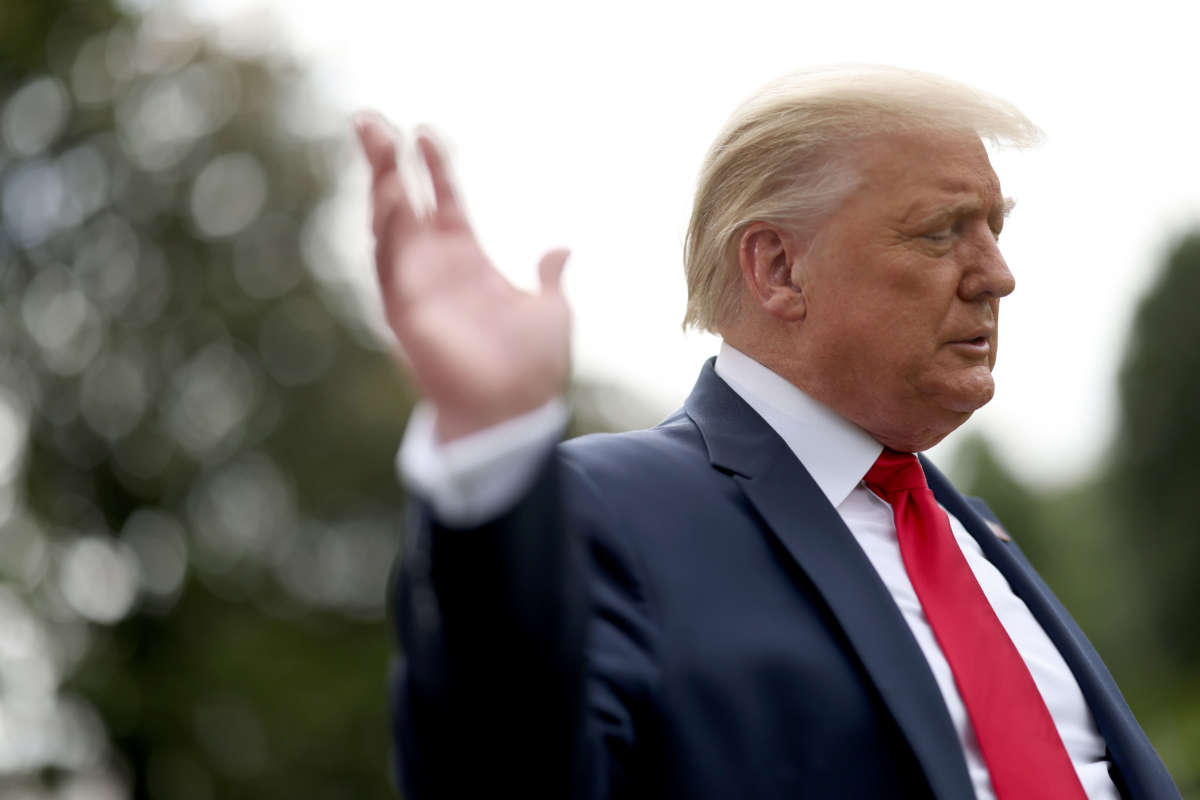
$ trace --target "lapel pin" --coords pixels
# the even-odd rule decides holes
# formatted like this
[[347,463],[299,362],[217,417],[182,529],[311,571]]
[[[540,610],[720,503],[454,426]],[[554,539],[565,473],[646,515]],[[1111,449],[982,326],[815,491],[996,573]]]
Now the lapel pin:
[[1011,542],[1012,540],[1009,534],[998,524],[989,520],[988,524],[994,534],[1002,541],[1007,542]]

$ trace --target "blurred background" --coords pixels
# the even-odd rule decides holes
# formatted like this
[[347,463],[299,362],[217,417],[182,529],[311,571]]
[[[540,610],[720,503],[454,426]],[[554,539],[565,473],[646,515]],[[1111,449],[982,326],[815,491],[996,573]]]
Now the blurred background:
[[404,128],[431,119],[444,128],[485,242],[516,281],[528,281],[539,251],[563,241],[575,247],[567,289],[577,313],[575,432],[650,424],[677,404],[716,340],[677,331],[684,303],[679,254],[694,175],[709,139],[737,100],[780,71],[820,61],[882,61],[938,71],[1009,96],[1048,130],[1048,144],[1034,153],[995,153],[998,171],[1020,204],[1004,238],[1020,288],[1009,304],[998,400],[936,456],[970,492],[985,496],[1096,644],[1187,797],[1200,799],[1200,530],[1194,511],[1200,474],[1200,204],[1196,117],[1185,22],[1145,7],[1136,19],[1001,8],[986,24],[956,6],[907,8],[905,18],[808,15],[751,2],[737,21],[713,9],[569,12],[550,6],[223,0],[1,0],[0,30],[0,798],[354,798],[394,796],[388,762],[386,582],[403,534],[404,501],[391,465],[413,395],[394,366],[370,288],[363,170],[349,136],[348,114],[363,105],[377,106]]

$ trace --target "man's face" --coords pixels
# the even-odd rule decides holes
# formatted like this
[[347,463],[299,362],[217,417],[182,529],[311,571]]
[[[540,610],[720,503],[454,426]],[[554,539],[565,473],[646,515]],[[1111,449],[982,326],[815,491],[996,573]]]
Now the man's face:
[[974,135],[927,133],[881,137],[862,144],[857,162],[864,182],[825,223],[793,277],[805,296],[805,316],[797,332],[800,353],[798,383],[818,399],[867,430],[884,444],[899,450],[921,450],[933,445],[993,397],[999,299],[1013,291],[1014,282],[996,243],[1008,207],[982,144]]

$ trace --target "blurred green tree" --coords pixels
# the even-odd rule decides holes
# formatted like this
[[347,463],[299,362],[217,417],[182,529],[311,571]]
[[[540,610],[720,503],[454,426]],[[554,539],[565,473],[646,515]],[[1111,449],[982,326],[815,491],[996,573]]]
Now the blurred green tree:
[[1122,422],[1113,455],[1109,485],[1118,494],[1129,539],[1129,550],[1155,578],[1154,617],[1165,650],[1179,669],[1193,669],[1200,660],[1200,584],[1195,571],[1200,562],[1200,519],[1196,512],[1200,474],[1200,318],[1200,231],[1181,238],[1170,251],[1156,284],[1141,302],[1134,323],[1119,381]]
[[[413,396],[349,292],[330,211],[337,182],[353,154],[349,137],[314,134],[323,111],[304,72],[279,53],[243,47],[266,38],[199,30],[165,3],[136,18],[105,1],[6,0],[0,12],[0,463],[0,797],[209,798],[362,798],[391,796],[385,667],[393,644],[384,622],[387,579],[402,535],[403,500],[391,462]],[[627,419],[637,402],[585,384],[575,388],[573,433],[610,428]]]
[[412,394],[329,276],[339,274],[324,211],[349,153],[349,138],[323,139],[297,123],[318,112],[303,72],[278,54],[234,52],[165,7],[134,19],[106,2],[4,0],[0,13],[0,483],[0,796],[183,798],[390,797],[385,673],[390,644],[383,613],[389,568],[398,544],[403,501],[390,465]]
[[1136,312],[1119,379],[1121,422],[1107,471],[1101,479],[1121,526],[1121,552],[1144,576],[1138,598],[1146,607],[1143,636],[1150,640],[1154,659],[1142,668],[1145,697],[1153,704],[1164,739],[1164,755],[1173,762],[1186,797],[1200,797],[1200,623],[1200,519],[1196,511],[1200,473],[1200,316],[1200,229],[1181,236],[1169,250],[1163,267]]

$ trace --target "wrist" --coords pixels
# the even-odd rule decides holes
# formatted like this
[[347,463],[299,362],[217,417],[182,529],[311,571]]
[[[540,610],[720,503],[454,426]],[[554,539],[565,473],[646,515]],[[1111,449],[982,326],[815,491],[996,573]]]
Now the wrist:
[[438,406],[435,410],[434,436],[438,445],[443,446],[526,415],[546,405],[562,394],[555,393],[543,397],[529,398],[527,401],[509,406],[484,409],[461,409]]

